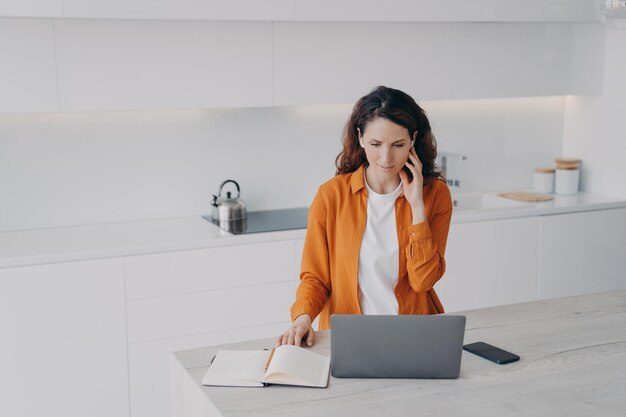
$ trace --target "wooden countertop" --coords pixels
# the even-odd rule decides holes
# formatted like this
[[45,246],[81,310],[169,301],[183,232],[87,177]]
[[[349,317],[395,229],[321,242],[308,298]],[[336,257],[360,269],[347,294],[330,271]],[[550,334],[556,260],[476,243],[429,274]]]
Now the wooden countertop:
[[[531,302],[462,312],[467,318],[465,343],[484,341],[521,355],[521,361],[506,365],[498,365],[463,351],[460,378],[453,380],[338,379],[331,376],[328,389],[315,389],[275,386],[263,388],[202,387],[201,381],[211,359],[218,349],[253,349],[273,346],[275,338],[175,352],[171,355],[175,416],[301,416],[481,416],[623,416],[626,409],[626,291],[620,290],[589,295]],[[320,332],[314,350],[329,356],[330,332]]]

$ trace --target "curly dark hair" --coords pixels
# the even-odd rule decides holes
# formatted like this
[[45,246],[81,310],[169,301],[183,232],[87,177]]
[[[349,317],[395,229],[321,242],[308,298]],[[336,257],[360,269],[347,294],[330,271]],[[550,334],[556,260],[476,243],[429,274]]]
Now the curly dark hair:
[[435,160],[437,153],[436,141],[432,132],[430,123],[423,109],[407,94],[399,90],[383,86],[379,86],[357,101],[343,132],[343,149],[336,159],[336,175],[348,173],[356,171],[361,165],[368,164],[364,149],[359,145],[358,130],[364,133],[367,123],[376,118],[383,118],[406,128],[411,136],[417,131],[414,148],[422,164],[422,173],[425,185],[438,178],[443,180],[443,177],[436,167]]

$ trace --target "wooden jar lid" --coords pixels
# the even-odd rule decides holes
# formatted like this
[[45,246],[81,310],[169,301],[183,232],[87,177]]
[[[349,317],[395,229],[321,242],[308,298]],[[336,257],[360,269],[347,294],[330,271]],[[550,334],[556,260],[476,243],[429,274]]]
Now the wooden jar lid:
[[557,169],[576,169],[580,166],[581,160],[579,159],[562,159],[558,158],[556,159],[555,160],[557,165]]
[[581,160],[582,159],[562,159],[558,158],[554,160],[558,164],[580,164]]
[[556,168],[562,170],[575,170],[579,168],[581,161],[580,159],[567,159],[557,158],[555,160],[557,164]]
[[547,173],[545,174],[554,173],[555,171],[555,169],[553,168],[536,168],[535,171],[537,173]]

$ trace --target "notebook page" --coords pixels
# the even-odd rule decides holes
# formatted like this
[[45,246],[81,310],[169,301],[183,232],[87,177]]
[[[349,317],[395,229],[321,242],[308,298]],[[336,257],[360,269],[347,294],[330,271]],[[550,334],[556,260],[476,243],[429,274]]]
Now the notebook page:
[[[291,383],[304,385],[321,386],[326,386],[328,378],[330,358],[324,356],[304,348],[291,345],[285,345],[277,347],[267,372],[266,382],[279,383]],[[295,377],[290,379],[289,375]]]
[[204,385],[231,385],[238,381],[244,383],[259,383],[263,380],[264,374],[264,367],[271,351],[265,350],[237,351],[233,350],[219,350],[202,381]]

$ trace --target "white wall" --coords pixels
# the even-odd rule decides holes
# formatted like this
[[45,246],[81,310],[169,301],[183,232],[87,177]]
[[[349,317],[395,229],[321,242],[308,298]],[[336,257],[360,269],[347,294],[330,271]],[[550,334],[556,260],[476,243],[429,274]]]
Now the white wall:
[[[334,175],[334,159],[340,148],[340,135],[352,105],[231,109],[0,115],[0,230],[11,230],[206,214],[210,197],[224,178],[233,178],[241,184],[243,198],[250,210],[308,206],[319,184]],[[539,98],[422,102],[432,121],[441,149],[464,152],[469,158],[461,167],[450,163],[450,175],[460,178],[463,191],[520,188],[531,186],[533,167],[550,162],[561,151],[563,98]]]
[[0,230],[31,228],[204,214],[208,213],[210,196],[224,179],[233,178],[241,184],[243,198],[252,210],[307,205],[316,184],[333,174],[332,161],[346,109],[313,108],[302,114],[295,109],[196,110],[134,112],[66,113],[0,116],[0,195],[3,201],[0,207]]
[[583,168],[581,176],[581,186],[583,190],[626,198],[626,126],[625,122],[626,94],[626,31],[607,30],[604,70],[604,95],[599,97],[567,97],[565,103],[563,153],[567,156],[580,157],[583,161]]

